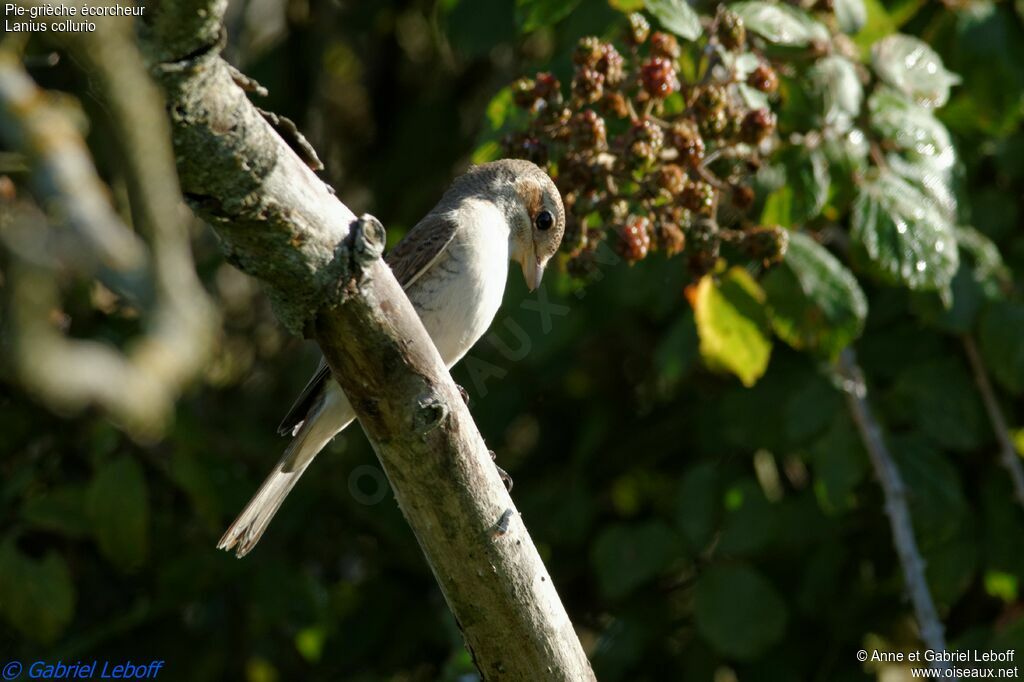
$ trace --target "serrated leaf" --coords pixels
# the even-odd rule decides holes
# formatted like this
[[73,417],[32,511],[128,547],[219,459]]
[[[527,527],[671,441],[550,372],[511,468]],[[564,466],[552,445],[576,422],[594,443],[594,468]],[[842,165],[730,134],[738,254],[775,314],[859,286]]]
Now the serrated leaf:
[[646,0],[645,4],[648,10],[659,22],[664,28],[678,36],[688,40],[695,40],[701,35],[702,31],[699,14],[684,0]]
[[861,334],[867,313],[867,302],[864,294],[852,273],[826,249],[805,233],[795,232],[790,234],[789,246],[782,263],[775,267],[763,278],[762,285],[767,296],[768,314],[776,334],[786,343],[797,350],[807,350],[832,358]]
[[830,55],[817,61],[807,72],[811,90],[815,97],[823,124],[840,132],[848,130],[860,113],[863,99],[863,87],[854,65],[847,59],[838,55]]
[[698,631],[722,654],[742,659],[755,658],[781,639],[786,629],[787,613],[785,604],[778,592],[760,573],[745,565],[719,565],[709,567],[699,578],[695,587],[694,615]]
[[849,35],[857,34],[866,24],[868,17],[866,8],[863,0],[834,0],[834,11],[840,30]]
[[771,342],[765,333],[768,325],[764,309],[764,292],[742,267],[733,267],[716,283],[712,275],[705,276],[698,285],[693,303],[702,357],[709,367],[730,372],[739,378],[744,385],[751,386],[765,373],[771,353]]
[[947,174],[934,171],[926,164],[910,162],[894,151],[886,155],[886,162],[890,170],[916,187],[943,217],[947,222],[954,223],[957,216],[957,201],[949,182],[946,178]]
[[551,27],[569,15],[581,0],[516,0],[516,20],[524,32],[530,32],[543,27]]
[[916,38],[902,34],[893,34],[878,41],[871,49],[872,66],[882,80],[923,106],[933,108],[944,106],[948,100],[950,87],[960,82],[959,77],[945,69],[940,56],[924,42]]
[[51,643],[63,633],[73,616],[75,595],[70,573],[63,558],[54,552],[49,552],[39,561],[26,556],[19,551],[13,539],[9,539],[0,546],[0,611],[15,628],[25,636],[45,644]]
[[606,528],[595,541],[591,557],[601,591],[608,598],[620,598],[667,568],[673,559],[680,555],[680,539],[664,524],[659,521],[634,525],[616,525]]
[[791,47],[805,47],[813,41],[828,41],[830,37],[827,28],[800,9],[787,5],[756,1],[734,3],[730,8],[742,18],[747,29],[776,45]]
[[941,174],[942,178],[947,181],[956,159],[955,151],[948,129],[928,110],[919,106],[899,93],[889,88],[880,88],[871,95],[868,103],[872,128],[897,147],[908,161],[925,166],[930,171]]
[[1024,390],[1024,343],[1020,343],[1024,335],[1024,304],[1008,301],[996,301],[990,303],[983,312],[979,324],[979,342],[981,353],[988,368],[995,380],[1011,392],[1019,394]]
[[868,258],[877,274],[886,282],[904,285],[913,290],[946,290],[957,270],[959,262],[956,242],[952,227],[930,201],[915,187],[894,173],[883,171],[875,181],[864,183],[853,206],[851,236]]
[[828,163],[823,151],[819,148],[809,149],[803,146],[794,146],[785,147],[780,157],[786,172],[786,185],[791,191],[789,211],[787,217],[790,225],[800,225],[818,216],[828,201],[831,180]]
[[88,489],[86,504],[96,540],[103,555],[121,570],[130,571],[139,567],[144,561],[147,553],[149,508],[146,483],[141,469],[134,459],[127,457],[120,457],[104,464],[96,473]]

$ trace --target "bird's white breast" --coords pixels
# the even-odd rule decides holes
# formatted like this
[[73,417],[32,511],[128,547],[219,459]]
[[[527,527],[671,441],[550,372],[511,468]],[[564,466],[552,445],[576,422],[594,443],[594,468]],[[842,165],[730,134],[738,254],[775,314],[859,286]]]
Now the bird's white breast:
[[462,203],[458,211],[459,229],[444,253],[410,288],[407,293],[446,364],[452,367],[488,329],[501,304],[506,283],[509,257],[509,229],[503,215],[493,203],[476,200],[469,200]]

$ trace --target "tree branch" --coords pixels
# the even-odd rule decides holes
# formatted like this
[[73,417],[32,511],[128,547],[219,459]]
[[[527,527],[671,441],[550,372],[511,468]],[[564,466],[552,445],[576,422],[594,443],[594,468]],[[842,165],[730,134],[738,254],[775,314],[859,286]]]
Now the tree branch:
[[[839,369],[846,383],[844,389],[849,410],[860,434],[882,488],[895,546],[903,571],[905,584],[912,603],[923,642],[932,651],[944,651],[946,647],[943,627],[927,584],[924,561],[917,546],[907,499],[907,491],[900,472],[885,442],[881,428],[871,411],[867,398],[867,389],[863,374],[852,348],[847,348],[840,354]],[[933,667],[946,669],[949,663],[933,663]]]
[[962,339],[972,372],[1000,447],[1000,461],[1010,476],[1015,499],[1024,508],[1024,466],[1010,437],[1006,422],[973,337],[965,334]]
[[230,67],[216,55],[220,46],[176,28],[199,15],[219,21],[222,3],[160,3],[161,11],[150,18],[147,34],[156,71],[167,88],[180,176],[194,207],[218,232],[231,259],[266,284],[282,322],[315,338],[350,400],[390,480],[400,506],[415,533],[484,680],[594,680],[593,673],[541,559],[500,480],[483,441],[442,360],[393,274],[380,258],[384,232],[374,220],[353,221],[354,217],[259,115],[233,80]]

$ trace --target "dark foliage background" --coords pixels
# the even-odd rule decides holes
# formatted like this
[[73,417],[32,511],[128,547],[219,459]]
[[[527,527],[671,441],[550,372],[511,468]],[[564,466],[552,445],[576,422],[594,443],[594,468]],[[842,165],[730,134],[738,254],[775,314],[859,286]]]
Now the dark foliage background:
[[[583,291],[572,287],[563,271],[549,274],[545,318],[515,272],[494,331],[454,373],[470,393],[477,424],[516,484],[513,493],[602,680],[849,680],[874,678],[884,669],[856,662],[857,649],[919,647],[880,492],[840,394],[812,358],[775,342],[768,371],[751,389],[702,365],[683,264],[655,255],[635,267],[608,264]],[[226,316],[216,359],[179,406],[172,429],[158,444],[135,445],[99,415],[52,415],[5,380],[0,387],[0,646],[1,658],[167,660],[167,680],[469,680],[473,669],[439,592],[358,428],[335,439],[288,501],[255,552],[242,562],[213,549],[217,538],[256,488],[284,446],[274,427],[316,364],[315,349],[283,334],[255,284],[223,262],[211,232],[195,226],[196,265]],[[568,82],[571,50],[581,35],[613,35],[630,1],[576,0],[565,17],[537,16],[550,3],[470,0],[351,2],[251,0],[230,8],[228,58],[271,91],[261,106],[293,118],[323,156],[326,176],[353,210],[380,216],[394,241],[429,209],[488,134],[487,104],[499,89],[524,73],[550,68]],[[977,332],[1010,425],[1024,423],[1024,311],[1018,286],[997,302],[978,301],[965,324],[947,324],[910,293],[862,279],[870,311],[857,351],[906,482],[928,577],[952,646],[1023,650],[1024,510],[1016,504],[958,336]],[[897,29],[925,39],[963,80],[938,116],[952,131],[960,157],[956,174],[961,218],[994,241],[1013,274],[1024,270],[1020,215],[1024,193],[1024,34],[1021,2],[870,1],[868,29],[880,35]],[[134,330],[131,314],[105,309],[102,292],[82,286],[66,304],[73,334],[119,340]],[[91,122],[90,142],[102,166],[107,130],[88,92],[88,77],[66,61],[31,71],[40,84],[78,95]]]

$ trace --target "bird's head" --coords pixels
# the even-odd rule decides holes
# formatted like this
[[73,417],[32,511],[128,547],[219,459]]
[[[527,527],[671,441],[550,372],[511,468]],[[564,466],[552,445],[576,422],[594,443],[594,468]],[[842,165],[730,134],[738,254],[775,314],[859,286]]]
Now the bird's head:
[[509,243],[510,259],[520,264],[528,288],[532,291],[540,285],[544,270],[549,261],[559,248],[565,229],[565,213],[560,193],[547,173],[533,163],[524,160],[506,159],[492,164],[504,166],[511,196],[504,206],[510,230]]

